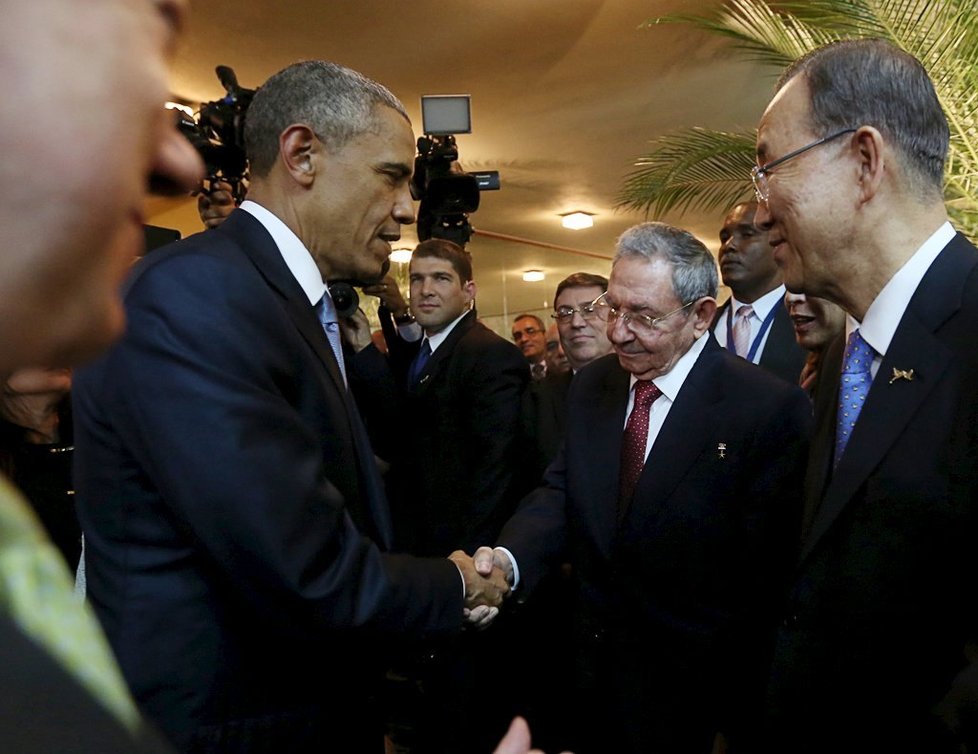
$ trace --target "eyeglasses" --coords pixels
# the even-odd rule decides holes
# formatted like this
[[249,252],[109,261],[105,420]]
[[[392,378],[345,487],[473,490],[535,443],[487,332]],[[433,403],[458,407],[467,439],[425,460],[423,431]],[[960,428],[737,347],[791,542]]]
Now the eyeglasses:
[[581,305],[577,307],[573,307],[565,305],[558,307],[551,315],[552,318],[559,321],[567,321],[572,319],[575,313],[579,314],[584,320],[590,320],[599,315],[596,309],[596,303],[592,301]]
[[678,308],[663,315],[654,318],[643,314],[624,311],[609,305],[604,297],[608,294],[605,293],[598,297],[592,304],[599,315],[602,319],[613,325],[620,320],[624,326],[628,327],[634,334],[657,332],[662,331],[661,322],[696,303],[696,300],[690,301]]
[[769,195],[768,177],[773,169],[794,158],[810,150],[827,143],[843,135],[857,131],[857,128],[846,128],[817,140],[763,165],[752,168],[751,177],[756,197],[759,202],[767,202]]
[[543,331],[538,328],[530,326],[523,329],[513,331],[512,337],[515,342],[518,342],[525,337],[530,338]]

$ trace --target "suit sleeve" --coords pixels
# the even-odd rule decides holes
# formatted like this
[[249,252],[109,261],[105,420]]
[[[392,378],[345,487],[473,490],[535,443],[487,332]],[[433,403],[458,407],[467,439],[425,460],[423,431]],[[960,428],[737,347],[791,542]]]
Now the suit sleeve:
[[[104,370],[89,377],[106,381],[99,391],[109,399],[104,414],[158,495],[168,517],[207,564],[268,615],[314,630],[360,628],[391,630],[408,635],[456,629],[461,619],[462,598],[458,570],[447,560],[387,556],[356,529],[336,480],[349,473],[350,451],[344,444],[345,429],[323,439],[297,407],[297,392],[309,387],[295,372],[311,366],[282,341],[299,337],[280,303],[255,273],[214,257],[175,257],[143,274],[128,296],[129,334],[112,352]],[[339,391],[330,387],[315,404],[337,427],[345,416]]]

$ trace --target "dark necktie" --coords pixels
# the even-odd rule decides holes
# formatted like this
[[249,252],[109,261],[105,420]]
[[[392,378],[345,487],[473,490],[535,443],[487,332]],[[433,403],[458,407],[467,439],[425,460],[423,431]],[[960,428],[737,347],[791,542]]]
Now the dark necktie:
[[429,340],[425,338],[415,358],[412,362],[409,372],[409,385],[415,385],[418,383],[420,376],[432,353]]
[[315,309],[316,315],[322,326],[334,355],[345,385],[347,384],[341,338],[336,310],[330,297],[325,293],[323,297],[316,305]]
[[631,501],[638,480],[645,462],[651,404],[661,395],[661,391],[650,381],[637,381],[634,388],[635,395],[633,409],[627,421],[622,440],[619,485],[619,514],[621,514]]
[[872,382],[871,367],[875,353],[871,346],[864,340],[857,329],[852,332],[848,340],[844,355],[841,378],[837,419],[834,465],[838,464],[843,454],[868,393]]

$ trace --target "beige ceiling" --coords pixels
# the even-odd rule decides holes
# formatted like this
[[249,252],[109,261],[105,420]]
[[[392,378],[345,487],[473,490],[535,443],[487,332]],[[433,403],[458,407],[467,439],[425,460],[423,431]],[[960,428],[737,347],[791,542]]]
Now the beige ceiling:
[[[382,82],[403,100],[419,132],[421,94],[471,94],[473,133],[457,137],[461,164],[467,170],[499,169],[503,189],[482,194],[481,208],[469,218],[474,228],[610,257],[617,234],[645,217],[614,210],[615,197],[634,160],[656,135],[688,126],[734,129],[753,127],[770,95],[772,71],[741,62],[724,41],[681,25],[643,27],[644,22],[662,14],[699,12],[718,3],[694,0],[424,0],[408,3],[374,0],[313,1],[199,0],[173,66],[173,93],[192,102],[215,100],[224,94],[213,70],[219,64],[233,67],[242,86],[254,88],[275,71],[299,59],[325,58],[350,66]],[[500,322],[518,312],[551,306],[554,287],[562,277],[579,270],[608,274],[608,260],[476,235],[468,246],[474,257],[480,315]],[[152,200],[148,209],[151,222],[191,233],[201,229],[193,200]],[[720,216],[713,213],[659,218],[685,226],[714,249]],[[578,209],[595,213],[594,228],[569,232],[560,226],[558,214]],[[520,274],[531,267],[545,271],[545,282],[524,283]],[[396,246],[411,246],[417,241],[411,226]]]

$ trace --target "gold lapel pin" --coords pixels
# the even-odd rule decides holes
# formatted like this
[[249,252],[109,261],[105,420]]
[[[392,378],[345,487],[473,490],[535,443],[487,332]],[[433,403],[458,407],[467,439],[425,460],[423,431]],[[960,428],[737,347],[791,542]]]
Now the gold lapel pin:
[[892,372],[892,376],[888,384],[892,384],[898,380],[903,379],[909,381],[914,381],[914,369],[904,370],[898,369],[894,367]]
[[726,443],[720,442],[717,446],[718,458],[722,460],[726,458],[726,450],[727,448]]

